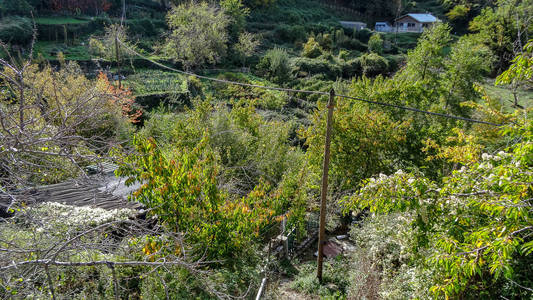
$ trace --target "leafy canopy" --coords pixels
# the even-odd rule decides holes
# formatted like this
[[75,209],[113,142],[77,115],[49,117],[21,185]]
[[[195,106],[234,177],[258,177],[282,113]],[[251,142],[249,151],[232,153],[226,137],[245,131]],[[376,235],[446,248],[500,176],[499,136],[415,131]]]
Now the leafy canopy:
[[533,195],[531,184],[533,177],[533,122],[524,120],[517,125],[503,129],[502,134],[515,138],[520,138],[520,142],[494,155],[483,153],[482,160],[464,161],[464,166],[443,179],[442,183],[434,182],[418,174],[399,171],[389,176],[383,175],[365,180],[363,188],[344,201],[346,211],[366,209],[379,214],[410,211],[416,214],[411,223],[418,237],[412,251],[416,252],[418,248],[428,247],[433,252],[426,262],[434,268],[432,292],[438,295],[443,294],[448,297],[458,295],[466,289],[473,289],[476,285],[481,287],[486,282],[472,280],[479,276],[492,276],[495,281],[501,276],[510,279],[514,277],[513,264],[517,256],[529,256],[533,251],[533,242],[530,237],[533,227],[532,208],[530,199]]
[[174,7],[167,15],[167,21],[171,31],[164,48],[165,53],[178,61],[182,62],[186,68],[197,67],[207,63],[213,64],[219,61],[225,54],[227,49],[228,35],[227,29],[230,23],[230,19],[223,9],[207,2],[195,3],[194,1]]

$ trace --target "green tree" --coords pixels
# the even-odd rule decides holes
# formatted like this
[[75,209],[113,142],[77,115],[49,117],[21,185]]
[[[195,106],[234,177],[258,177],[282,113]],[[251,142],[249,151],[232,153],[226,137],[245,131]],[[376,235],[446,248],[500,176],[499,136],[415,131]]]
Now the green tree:
[[388,69],[388,64],[387,60],[383,57],[375,53],[367,53],[360,57],[360,61],[364,76],[375,76],[386,73]]
[[118,51],[118,59],[120,60],[124,58],[131,57],[132,53],[125,48],[121,45],[117,43],[117,41],[133,49],[135,49],[135,45],[132,43],[127,35],[127,31],[125,27],[118,24],[112,24],[105,28],[105,32],[103,36],[94,36],[89,39],[89,46],[90,50],[93,54],[110,61],[114,61],[117,62],[117,49]]
[[498,85],[508,84],[511,88],[512,93],[514,98],[514,107],[521,107],[519,103],[518,93],[518,89],[523,86],[527,85],[532,86],[533,84],[533,40],[530,40],[524,47],[523,51],[515,57],[512,61],[512,65],[505,71],[497,77],[495,84]]
[[369,51],[377,54],[380,55],[383,53],[383,39],[382,39],[380,34],[376,33],[371,36],[368,42],[368,49]]
[[244,6],[241,0],[221,0],[220,5],[224,10],[226,14],[230,17],[231,21],[229,27],[229,31],[230,35],[233,39],[237,39],[239,35],[244,29],[246,25],[246,17],[250,14],[250,9]]
[[508,67],[510,61],[523,47],[533,32],[533,17],[533,0],[499,0],[496,7],[488,7],[482,10],[480,15],[474,18],[469,25],[470,30],[479,34],[483,41],[493,52],[497,57],[493,69],[496,73],[500,73]]
[[291,72],[289,56],[286,50],[279,48],[275,48],[267,51],[263,58],[261,60],[257,67],[264,75],[269,77],[273,81],[279,83],[283,83],[290,78],[290,70]]
[[[370,109],[366,104],[357,103],[347,100],[337,102],[331,144],[331,162],[330,173],[332,185],[338,192],[358,185],[361,180],[380,172],[386,172],[394,164],[396,157],[395,153],[399,152],[406,138],[401,132],[409,127],[409,122],[394,121],[384,112]],[[319,110],[313,114],[312,125],[302,132],[302,137],[306,140],[308,160],[318,174],[323,160],[323,143],[325,134],[327,109],[323,103],[319,103]]]
[[440,72],[444,67],[444,62],[446,54],[445,49],[451,40],[449,24],[439,24],[424,32],[418,41],[417,47],[415,49],[408,52],[406,67],[402,73],[404,75],[415,81],[420,80],[427,82],[436,82]]
[[239,35],[239,40],[234,46],[235,51],[239,54],[242,62],[243,67],[245,67],[246,59],[252,56],[256,53],[258,47],[261,43],[257,35],[248,32],[244,32]]
[[197,67],[207,63],[213,64],[219,62],[226,52],[228,39],[228,34],[227,29],[230,23],[230,18],[226,15],[224,10],[206,2],[202,2],[198,4],[194,2],[189,2],[173,8],[167,15],[167,21],[171,31],[164,48],[165,53],[176,60],[182,62],[186,68]]
[[[217,176],[219,171],[218,159],[214,151],[209,147],[209,137],[206,131],[202,138],[194,147],[178,146],[165,154],[153,139],[135,138],[133,142],[137,153],[122,157],[122,163],[116,174],[127,177],[126,186],[138,182],[143,185],[130,197],[144,204],[151,209],[150,214],[156,216],[159,221],[173,231],[184,233],[186,241],[196,246],[197,255],[207,254],[209,258],[236,257],[247,250],[253,240],[258,237],[259,229],[273,219],[270,208],[263,203],[261,186],[245,198],[230,200],[227,194],[219,189]],[[181,252],[180,246],[176,245],[176,252]]]
[[25,0],[19,0],[15,1],[11,0],[0,0],[0,16],[2,17],[6,16],[19,15],[30,15],[30,14],[33,9],[33,7]]
[[434,182],[417,174],[410,174],[399,171],[390,176],[380,175],[380,177],[366,180],[363,188],[344,202],[346,210],[359,210],[367,208],[372,212],[379,214],[390,214],[396,212],[409,212],[413,216],[410,222],[417,237],[410,251],[415,255],[425,249],[431,254],[427,257],[420,257],[414,262],[431,271],[433,283],[431,290],[434,294],[453,298],[485,292],[487,297],[492,298],[502,294],[502,290],[497,287],[508,281],[518,283],[513,296],[520,298],[527,294],[528,290],[522,290],[518,286],[531,286],[531,269],[525,274],[514,273],[515,269],[525,270],[523,265],[533,252],[533,242],[530,237],[533,230],[532,206],[530,200],[533,195],[531,184],[533,177],[533,127],[531,121],[523,119],[518,124],[506,128],[501,132],[510,139],[519,138],[519,142],[493,155],[485,153],[476,159],[463,161],[464,166],[439,182]]
[[323,51],[319,44],[315,39],[315,38],[311,36],[305,44],[304,44],[302,52],[302,56],[309,58],[315,58],[321,55]]
[[456,43],[452,45],[450,54],[445,61],[445,69],[442,75],[442,83],[443,89],[449,94],[445,96],[445,109],[451,108],[454,113],[459,114],[466,114],[465,109],[460,106],[461,102],[466,101],[471,101],[479,98],[478,93],[475,91],[474,84],[482,80],[490,70],[493,57],[491,51],[476,36],[462,36]]

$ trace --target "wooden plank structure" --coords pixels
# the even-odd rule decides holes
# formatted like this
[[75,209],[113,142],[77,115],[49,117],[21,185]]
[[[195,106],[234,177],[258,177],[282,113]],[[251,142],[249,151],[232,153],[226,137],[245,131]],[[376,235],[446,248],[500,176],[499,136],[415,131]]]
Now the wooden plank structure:
[[144,207],[138,202],[128,201],[127,196],[139,186],[127,187],[123,184],[123,179],[115,177],[113,173],[114,168],[111,166],[103,166],[100,170],[99,174],[84,178],[76,179],[54,184],[25,189],[13,192],[8,195],[5,193],[0,193],[0,218],[6,218],[12,216],[13,212],[8,211],[13,205],[13,200],[18,205],[30,206],[37,205],[46,202],[56,202],[61,204],[81,207],[86,206],[111,210],[116,209],[127,208],[140,210]]

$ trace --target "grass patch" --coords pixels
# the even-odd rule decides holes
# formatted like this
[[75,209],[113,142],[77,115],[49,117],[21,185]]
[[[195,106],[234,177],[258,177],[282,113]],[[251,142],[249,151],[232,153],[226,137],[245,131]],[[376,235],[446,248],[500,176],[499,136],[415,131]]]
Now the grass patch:
[[[482,86],[490,97],[494,98],[499,100],[506,110],[511,111],[515,109],[512,106],[514,102],[514,97],[511,90],[505,86],[495,86],[493,80],[485,82]],[[519,89],[517,95],[519,100],[519,104],[526,108],[533,107],[533,89],[528,89],[523,88]]]
[[408,32],[404,33],[384,33],[384,39],[396,44],[399,48],[408,49],[412,49],[416,47],[418,39],[421,35],[421,33],[415,33]]
[[39,25],[59,25],[78,24],[85,24],[90,22],[90,20],[81,18],[65,17],[41,17],[39,18],[35,18],[35,23]]
[[57,53],[62,52],[64,55],[66,60],[90,60],[91,56],[87,45],[76,45],[68,46],[61,43],[54,42],[48,41],[38,41],[35,45],[34,49],[35,57],[36,57],[40,54],[44,59],[49,60],[57,60]]

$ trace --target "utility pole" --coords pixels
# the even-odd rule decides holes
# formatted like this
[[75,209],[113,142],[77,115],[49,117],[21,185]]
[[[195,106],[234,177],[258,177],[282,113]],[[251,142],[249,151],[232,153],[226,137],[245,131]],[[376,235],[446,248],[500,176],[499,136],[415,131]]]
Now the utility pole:
[[120,62],[119,49],[118,32],[118,28],[116,28],[115,43],[115,50],[117,64],[118,72],[119,90],[121,87],[121,79]]
[[331,133],[331,129],[333,120],[333,115],[335,92],[333,88],[330,91],[329,100],[327,105],[328,111],[326,129],[326,134],[324,154],[323,169],[321,192],[321,202],[320,217],[319,230],[318,247],[317,270],[317,277],[321,283],[322,281],[323,259],[323,248],[325,240],[325,228],[326,206],[326,202],[328,182],[328,177],[330,154]]

